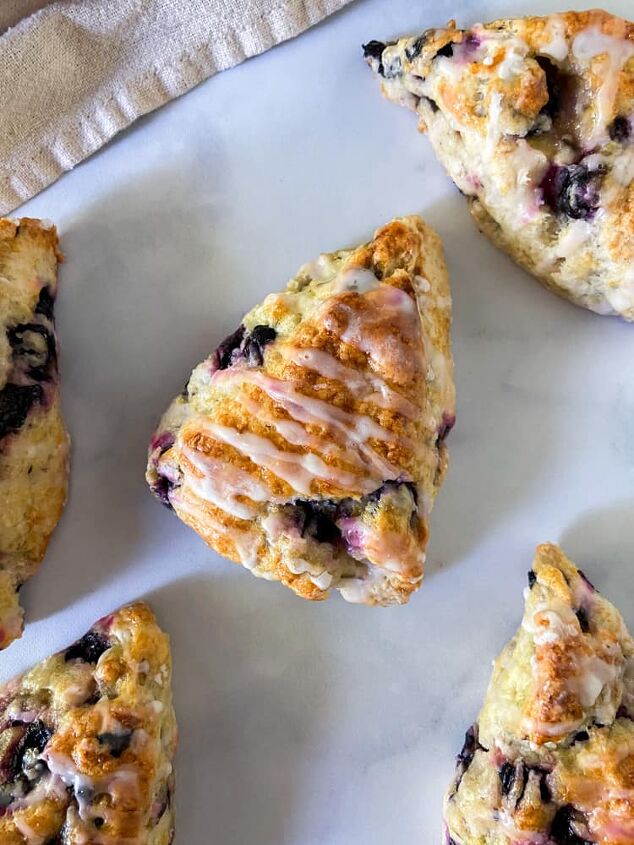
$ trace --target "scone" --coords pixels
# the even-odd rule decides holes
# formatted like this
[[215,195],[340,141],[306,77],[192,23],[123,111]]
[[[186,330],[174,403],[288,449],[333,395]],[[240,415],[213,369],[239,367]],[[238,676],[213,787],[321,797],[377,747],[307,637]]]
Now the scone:
[[74,645],[36,665],[32,670],[0,687],[0,842],[5,845],[165,845],[173,841],[172,764],[177,734],[171,698],[171,661],[168,637],[160,630],[149,607],[140,601],[103,618]]
[[445,799],[446,842],[450,845],[599,845],[627,845],[634,840],[634,643],[617,611],[555,545],[539,546],[525,595],[525,612],[520,629],[496,661],[483,709],[476,724],[468,731],[454,781]]
[[464,196],[481,231],[553,291],[598,313],[634,319],[634,24],[601,11],[585,11],[498,21],[466,30],[455,29],[455,23],[389,44],[373,41],[363,48],[369,64],[382,79],[382,89],[389,98],[416,111],[436,153]]
[[393,221],[376,232],[374,240],[357,248],[322,255],[302,268],[283,293],[272,294],[246,315],[240,327],[194,370],[184,393],[176,398],[163,418],[150,445],[147,479],[154,493],[213,548],[264,578],[280,581],[305,599],[323,600],[334,587],[349,601],[371,604],[404,603],[421,582],[430,511],[447,466],[446,436],[454,422],[454,387],[450,341],[451,299],[440,238],[419,218],[414,216]]
[[53,314],[57,287],[57,267],[62,258],[55,228],[25,217],[18,221],[0,218],[0,649],[22,634],[23,614],[16,595],[20,587],[35,572],[45,553],[49,538],[61,515],[67,492],[69,442],[60,411],[57,347]]

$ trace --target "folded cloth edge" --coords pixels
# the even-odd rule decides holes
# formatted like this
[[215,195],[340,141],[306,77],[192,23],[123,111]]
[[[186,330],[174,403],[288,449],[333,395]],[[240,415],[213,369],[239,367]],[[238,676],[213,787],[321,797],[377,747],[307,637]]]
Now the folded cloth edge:
[[283,0],[275,5],[277,23],[272,25],[269,12],[265,11],[259,19],[243,29],[231,28],[223,31],[221,43],[215,43],[212,36],[202,43],[186,49],[175,59],[163,65],[154,67],[127,81],[121,89],[104,93],[103,98],[83,103],[77,111],[60,117],[53,127],[35,142],[17,139],[13,142],[13,154],[0,165],[0,214],[8,214],[21,204],[32,198],[96,151],[139,118],[187,92],[208,78],[299,34],[345,6],[351,0],[301,0],[300,15],[296,10],[281,27],[279,23],[279,11],[291,6],[297,6],[297,0]]

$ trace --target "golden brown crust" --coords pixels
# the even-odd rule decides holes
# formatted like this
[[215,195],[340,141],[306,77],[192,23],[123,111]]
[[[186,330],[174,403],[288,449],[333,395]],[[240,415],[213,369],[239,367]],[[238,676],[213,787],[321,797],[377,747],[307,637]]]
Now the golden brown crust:
[[36,842],[91,843],[95,845],[169,845],[173,836],[173,779],[171,763],[175,751],[176,731],[170,688],[171,662],[168,637],[160,631],[149,607],[141,602],[125,607],[97,623],[90,632],[66,650],[43,661],[21,677],[0,688],[0,790],[3,796],[3,813],[0,817],[0,841],[24,845]]
[[37,569],[44,555],[50,536],[60,517],[66,500],[69,444],[60,409],[57,361],[58,354],[53,317],[53,310],[57,287],[57,265],[62,259],[55,228],[32,218],[18,220],[0,219],[0,649],[22,634],[22,614],[16,591]]
[[465,845],[509,845],[518,841],[565,843],[599,842],[603,845],[624,845],[634,838],[634,727],[633,692],[634,644],[616,608],[598,594],[595,589],[554,544],[539,546],[530,575],[522,626],[495,663],[485,704],[460,756],[457,775],[445,801],[445,815],[450,838]]
[[448,27],[386,45],[371,42],[366,53],[371,66],[382,76],[385,95],[415,110],[438,156],[469,201],[480,230],[553,291],[599,313],[620,315],[634,321],[634,210],[631,205],[634,180],[634,24],[601,10],[497,21],[465,30]]
[[356,249],[324,255],[302,269],[283,294],[273,294],[247,315],[236,337],[195,370],[186,396],[176,399],[151,443],[148,479],[155,491],[218,552],[243,564],[262,577],[279,580],[304,598],[323,599],[334,586],[352,600],[386,604],[405,601],[421,580],[429,511],[447,465],[444,437],[454,420],[454,394],[449,332],[451,314],[449,289],[440,240],[418,217],[408,217],[382,227],[371,242]]

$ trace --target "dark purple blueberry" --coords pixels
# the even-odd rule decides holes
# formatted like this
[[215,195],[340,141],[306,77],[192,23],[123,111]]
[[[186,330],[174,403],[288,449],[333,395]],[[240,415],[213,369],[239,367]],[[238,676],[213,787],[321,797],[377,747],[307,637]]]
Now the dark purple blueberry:
[[377,502],[385,495],[392,491],[396,491],[402,487],[405,487],[409,490],[415,506],[417,504],[418,496],[415,483],[410,481],[402,481],[397,479],[385,481],[380,487],[373,491],[365,497],[365,502]]
[[95,827],[95,828],[100,829],[104,826],[105,821],[102,817],[97,817],[93,819],[93,823]]
[[454,45],[453,42],[449,42],[442,47],[437,52],[435,57],[441,56],[449,58],[453,56]]
[[[11,764],[12,774],[12,778],[16,778],[23,770],[32,766],[45,747],[52,735],[52,730],[40,721],[36,721],[27,726],[15,750]],[[42,771],[46,770],[44,764],[42,764]]]
[[35,307],[35,313],[40,314],[52,321],[54,314],[55,299],[52,295],[48,286],[44,286],[41,290],[39,296],[38,301]]
[[12,349],[13,356],[32,379],[39,382],[51,380],[51,370],[55,366],[57,357],[56,343],[53,334],[43,325],[32,323],[18,325],[12,328],[7,333],[7,337]]
[[576,612],[576,616],[578,620],[582,633],[589,633],[590,629],[589,622],[586,610],[583,608],[579,608]]
[[166,430],[159,435],[152,438],[150,445],[150,451],[153,453],[158,450],[159,456],[173,446],[175,442],[175,433]]
[[579,742],[585,742],[589,740],[589,734],[587,730],[583,730],[578,732],[574,736],[573,741],[574,743]]
[[457,769],[452,791],[452,796],[458,790],[463,777],[473,760],[476,751],[482,748],[478,740],[478,730],[477,725],[473,725],[466,733],[462,749],[456,758],[456,763]]
[[417,38],[414,42],[405,49],[405,55],[410,62],[419,56],[428,38],[428,33],[424,33]]
[[479,48],[482,42],[479,36],[471,32],[466,35],[467,36],[464,42],[465,45],[472,50],[475,50]]
[[571,805],[565,805],[558,810],[552,822],[549,833],[554,845],[594,845],[592,840],[585,838],[586,821],[584,816]]
[[219,345],[213,354],[212,363],[213,370],[224,370],[231,366],[235,359],[239,354],[240,348],[246,332],[245,326],[241,324],[235,331],[224,339]]
[[547,778],[550,773],[549,771],[540,767],[529,766],[529,771],[537,774],[539,781],[540,798],[543,803],[549,803],[552,799],[551,792],[547,782]]
[[10,434],[16,433],[23,425],[32,406],[41,403],[43,399],[43,391],[40,385],[24,385],[7,384],[0,392],[0,439]]
[[102,745],[106,746],[110,754],[114,758],[119,758],[128,747],[129,747],[132,735],[132,731],[118,734],[107,732],[97,735],[97,739]]
[[546,803],[550,803],[552,799],[552,794],[549,786],[546,779],[547,775],[543,772],[540,777],[539,785],[541,802]]
[[169,495],[176,486],[172,481],[165,476],[159,475],[154,479],[150,485],[150,489],[152,493],[159,502],[170,510],[174,510],[170,500]]
[[583,572],[582,570],[578,570],[579,575],[585,583],[586,585],[591,591],[596,592],[596,588],[594,586],[586,576]]
[[618,708],[616,715],[617,718],[623,718],[631,720],[633,718],[628,711],[627,708],[622,705]]
[[515,765],[509,762],[504,762],[498,772],[499,778],[503,795],[508,795],[514,785],[515,779]]
[[625,142],[629,137],[631,132],[629,119],[624,116],[617,116],[609,127],[609,134],[611,139],[620,143]]
[[65,661],[79,659],[91,664],[96,664],[103,653],[110,648],[110,644],[106,637],[97,632],[89,631],[80,639],[68,648],[65,653]]
[[334,522],[338,515],[338,504],[330,500],[316,501],[299,501],[294,504],[294,515],[300,534],[304,537],[309,537],[321,543],[329,543],[335,545],[341,541],[341,531]]
[[382,60],[382,55],[387,45],[385,43],[375,40],[371,40],[362,46],[364,58],[367,60],[373,60],[378,63],[377,73],[382,76],[384,75],[384,68]]
[[592,171],[582,164],[563,166],[551,163],[540,185],[545,203],[555,212],[564,214],[573,219],[591,219],[599,205],[599,192],[600,182],[604,174],[604,170],[600,168]]
[[454,426],[456,421],[456,415],[445,412],[443,414],[442,421],[438,429],[437,441],[437,445],[443,443]]
[[537,577],[535,572],[532,569],[527,572],[528,582],[529,588],[532,589],[537,581]]
[[467,730],[462,748],[457,757],[457,763],[463,767],[463,773],[468,769],[474,757],[475,753],[481,746],[479,745],[478,738],[477,726],[474,725]]
[[257,325],[246,337],[242,349],[242,353],[247,360],[250,366],[261,366],[263,363],[263,349],[265,345],[275,340],[277,333],[274,328],[266,325]]

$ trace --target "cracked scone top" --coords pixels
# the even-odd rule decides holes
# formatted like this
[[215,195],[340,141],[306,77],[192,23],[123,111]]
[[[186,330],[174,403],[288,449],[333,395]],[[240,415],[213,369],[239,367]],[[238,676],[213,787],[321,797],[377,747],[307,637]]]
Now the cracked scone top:
[[172,764],[177,734],[171,698],[171,661],[168,637],[160,630],[149,606],[140,602],[122,608],[99,621],[79,640],[64,651],[46,659],[20,677],[0,686],[0,843],[6,845],[169,845],[174,837]]
[[18,601],[18,589],[35,572],[45,553],[49,538],[59,519],[66,499],[69,445],[60,410],[54,307],[57,289],[57,267],[61,257],[55,228],[27,218],[17,221],[0,218],[0,648],[4,648],[22,633],[23,613]]
[[323,599],[333,587],[350,601],[377,604],[403,603],[421,583],[430,509],[445,472],[447,460],[445,438],[454,421],[453,369],[449,334],[452,305],[440,239],[419,217],[406,217],[383,226],[368,245],[324,255],[302,268],[283,293],[273,294],[247,314],[238,330],[193,372],[185,393],[175,400],[163,418],[151,443],[147,477],[154,494],[219,552],[250,569],[255,575],[284,583],[305,599]]
[[364,47],[367,60],[382,79],[382,89],[389,98],[416,111],[436,154],[465,197],[481,231],[548,287],[578,304],[602,314],[620,315],[634,321],[634,24],[601,11],[588,11],[498,21],[461,30],[455,28],[435,29],[388,45],[373,40]]
[[459,756],[456,775],[445,801],[446,845],[593,845],[631,845],[634,841],[634,643],[615,607],[600,594],[555,545],[539,546],[525,595],[525,611],[520,629],[496,661],[484,706],[475,725],[467,732],[465,744]]

